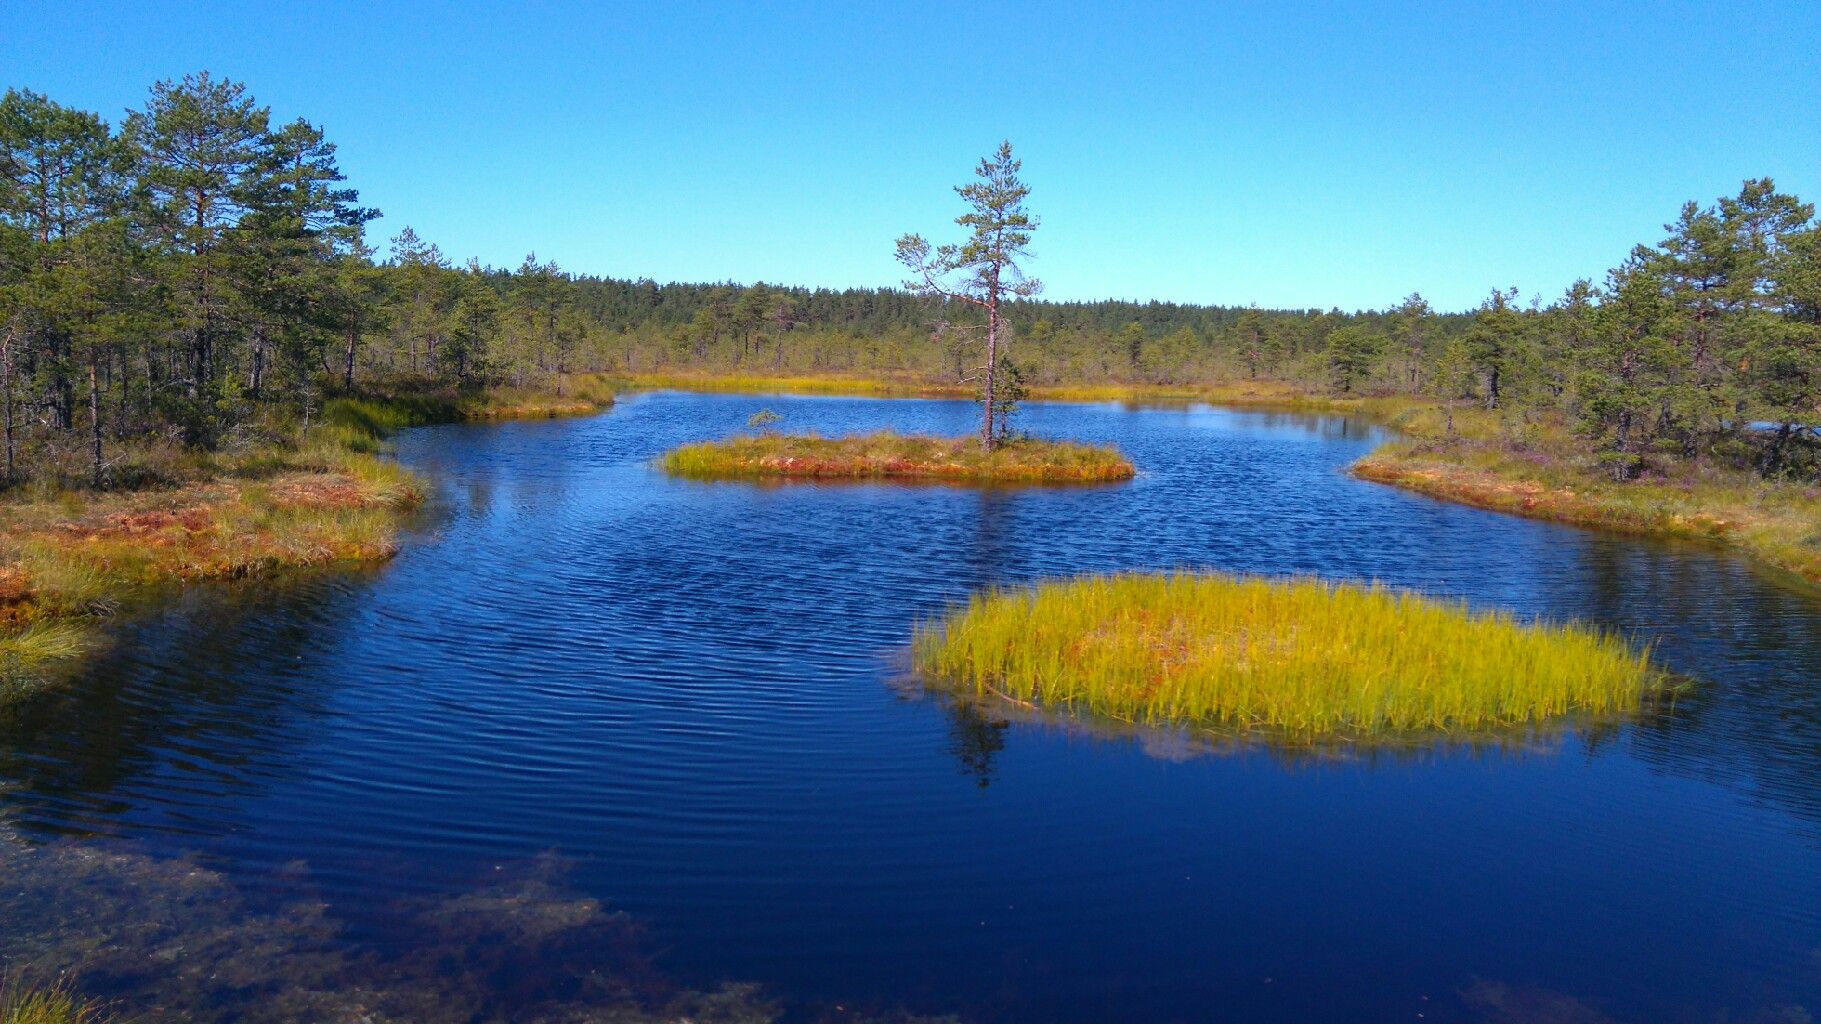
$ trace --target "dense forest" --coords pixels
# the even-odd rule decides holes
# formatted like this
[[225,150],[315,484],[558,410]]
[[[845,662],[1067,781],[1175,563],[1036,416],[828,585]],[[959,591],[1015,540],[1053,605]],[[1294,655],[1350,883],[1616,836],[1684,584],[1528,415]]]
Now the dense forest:
[[[407,226],[379,247],[365,233],[378,212],[360,207],[322,130],[302,119],[280,123],[240,85],[205,73],[155,84],[144,104],[117,124],[20,88],[0,100],[0,383],[5,449],[0,481],[11,486],[51,467],[80,466],[96,486],[112,483],[116,463],[147,442],[210,448],[308,422],[330,396],[345,392],[478,389],[500,384],[555,388],[570,371],[894,375],[938,382],[960,379],[977,356],[971,334],[934,328],[971,315],[904,288],[821,290],[765,284],[669,284],[578,275],[530,255],[515,269],[457,264]],[[1025,382],[1197,386],[1247,379],[1285,380],[1313,392],[1418,396],[1441,403],[1565,417],[1620,480],[1647,471],[1655,460],[1708,459],[1778,477],[1815,477],[1821,457],[1821,234],[1812,207],[1758,179],[1712,204],[1687,203],[1659,243],[1639,246],[1601,281],[1583,280],[1550,303],[1498,288],[1473,312],[1438,313],[1416,293],[1381,311],[1279,310],[1160,303],[1015,301],[1008,305],[1006,361]]]

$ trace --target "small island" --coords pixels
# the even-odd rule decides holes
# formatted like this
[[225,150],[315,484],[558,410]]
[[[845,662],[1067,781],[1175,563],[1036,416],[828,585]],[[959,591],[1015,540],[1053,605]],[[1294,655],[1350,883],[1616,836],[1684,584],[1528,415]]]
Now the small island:
[[967,483],[1117,483],[1133,477],[1133,465],[1114,447],[1020,437],[985,448],[977,437],[941,437],[929,434],[897,434],[891,430],[827,438],[814,434],[745,434],[671,449],[663,458],[664,469],[681,477],[802,477],[806,479],[929,479]]
[[988,483],[1100,483],[1126,481],[1134,477],[1134,465],[1113,447],[1029,438],[1006,439],[989,449],[972,437],[955,438],[884,431],[828,439],[815,434],[760,433],[683,446],[665,453],[661,465],[675,475],[700,478],[757,477],[839,479],[912,479]]
[[951,689],[1049,708],[1142,722],[1266,730],[1292,738],[1307,739],[1413,732],[1483,730],[1537,723],[1563,715],[1611,716],[1639,711],[1648,697],[1665,689],[1664,675],[1621,638],[1572,625],[1533,624],[1385,587],[1186,572],[1097,576],[977,593],[967,605],[918,627],[914,647],[916,668]]

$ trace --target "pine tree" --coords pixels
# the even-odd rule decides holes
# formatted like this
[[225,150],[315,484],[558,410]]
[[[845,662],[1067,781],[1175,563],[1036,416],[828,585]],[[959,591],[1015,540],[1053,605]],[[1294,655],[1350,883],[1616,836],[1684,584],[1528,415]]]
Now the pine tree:
[[222,372],[239,359],[237,327],[245,299],[234,286],[251,275],[236,264],[249,258],[246,251],[234,245],[232,233],[259,202],[262,173],[269,169],[269,112],[255,103],[241,84],[218,79],[205,72],[155,84],[145,109],[129,114],[124,131],[140,162],[138,181],[145,204],[144,215],[169,280],[170,312],[188,341],[181,387],[189,403],[176,411],[190,441],[211,443],[232,415],[239,383]]
[[897,241],[897,259],[914,274],[904,285],[913,292],[971,304],[985,312],[986,351],[984,368],[982,444],[989,449],[998,443],[994,409],[998,398],[997,378],[1001,364],[1002,306],[1010,298],[1028,298],[1040,292],[1040,282],[1025,275],[1018,261],[1028,258],[1028,246],[1039,223],[1022,205],[1031,190],[1017,177],[1022,163],[1014,158],[1010,141],[1004,141],[993,155],[982,159],[976,170],[977,181],[956,189],[971,209],[955,221],[970,232],[965,242],[934,247],[918,234],[905,235]]

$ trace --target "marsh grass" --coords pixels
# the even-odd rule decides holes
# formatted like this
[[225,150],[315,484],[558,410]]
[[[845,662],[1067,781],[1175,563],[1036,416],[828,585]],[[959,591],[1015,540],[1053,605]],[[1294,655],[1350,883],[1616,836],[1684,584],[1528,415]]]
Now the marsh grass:
[[1456,433],[1449,435],[1439,427],[1434,410],[1417,409],[1391,421],[1407,438],[1378,448],[1351,467],[1355,476],[1443,499],[1501,512],[1647,536],[1681,539],[1734,548],[1813,583],[1821,583],[1821,487],[1767,480],[1749,473],[1696,462],[1667,465],[1641,479],[1616,482],[1562,425],[1545,419],[1515,428],[1493,422],[1483,414],[1456,420]]
[[75,508],[57,499],[8,503],[8,523],[0,535],[0,660],[15,681],[28,667],[79,657],[98,643],[97,624],[142,594],[164,583],[257,576],[291,567],[386,558],[394,552],[401,516],[421,500],[417,481],[394,464],[367,455],[307,448],[291,453],[285,470],[250,480],[227,477],[158,490],[93,494]]
[[623,373],[610,379],[614,385],[625,390],[676,390],[710,393],[842,395],[881,397],[970,397],[974,392],[965,386],[902,375],[863,376],[840,374],[771,375],[751,374],[719,374],[680,372]]
[[9,664],[26,664],[44,660],[74,657],[88,652],[93,646],[93,638],[88,630],[75,623],[66,621],[37,621],[19,629],[0,634],[0,672]]
[[970,482],[1077,483],[1117,482],[1132,478],[1134,467],[1114,448],[1028,438],[1008,441],[988,452],[975,437],[954,438],[881,432],[828,439],[812,434],[761,433],[684,446],[665,453],[661,465],[675,475],[699,478],[750,477],[784,477],[833,479],[900,478]]
[[598,377],[566,379],[562,392],[500,389],[467,395],[402,393],[340,398],[326,402],[313,423],[269,421],[211,452],[171,451],[148,446],[139,459],[141,485],[97,492],[46,484],[17,488],[0,499],[0,667],[7,681],[0,698],[30,691],[31,669],[77,658],[99,642],[95,625],[124,603],[162,584],[216,578],[248,578],[295,567],[384,559],[395,553],[402,516],[421,501],[420,481],[382,454],[387,438],[403,428],[453,420],[542,417],[592,412],[612,403],[612,394]]
[[1614,636],[1575,626],[1527,622],[1383,587],[1196,573],[1148,574],[1127,573],[987,591],[917,629],[913,647],[916,668],[950,687],[1051,709],[1129,721],[1259,729],[1298,738],[1498,729],[1579,714],[1599,718],[1633,713],[1668,686],[1647,655]]
[[111,1018],[100,1005],[80,999],[65,982],[47,986],[29,986],[19,981],[0,978],[0,1024],[106,1024]]
[[381,439],[408,427],[464,421],[548,418],[589,414],[614,405],[615,391],[607,378],[597,374],[569,375],[550,388],[500,387],[472,391],[424,390],[405,387],[331,400],[323,405],[322,422],[341,432],[338,436],[345,441],[351,438]]
[[[972,386],[901,373],[866,376],[847,374],[763,375],[653,372],[615,375],[611,381],[624,390],[676,390],[713,393],[840,395],[867,397],[970,398],[977,394]],[[1267,408],[1275,410],[1353,412],[1365,410],[1379,400],[1354,397],[1328,397],[1281,381],[1249,380],[1205,385],[1165,385],[1134,383],[1084,384],[1030,384],[1026,401],[1089,402],[1205,402],[1218,405]]]

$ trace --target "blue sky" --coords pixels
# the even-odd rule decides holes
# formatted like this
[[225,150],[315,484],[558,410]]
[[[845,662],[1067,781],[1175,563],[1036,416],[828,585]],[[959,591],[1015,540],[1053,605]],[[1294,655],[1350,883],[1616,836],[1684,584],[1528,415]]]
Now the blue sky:
[[960,201],[949,191],[1002,136],[1015,142],[1042,222],[1034,268],[1052,299],[1136,298],[1281,307],[1383,307],[1416,290],[1445,310],[1470,307],[1497,285],[1551,298],[1578,276],[1599,276],[1639,241],[1654,241],[1685,199],[1709,200],[1761,174],[1812,201],[1821,198],[1821,3],[1308,5],[1270,4],[537,4],[102,4],[9,0],[0,6],[0,85],[26,86],[117,120],[153,80],[205,68],[242,81],[280,117],[303,116],[326,128],[365,203],[382,209],[376,242],[409,224],[457,258],[514,266],[529,250],[575,271],[670,280],[755,280],[840,287],[897,284],[891,242],[906,230],[947,238]]

